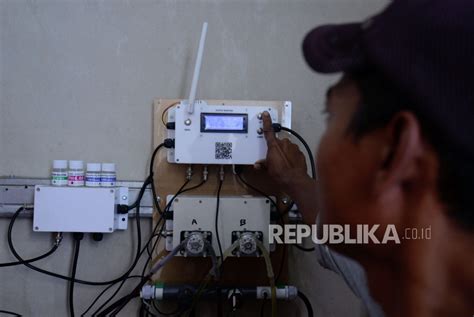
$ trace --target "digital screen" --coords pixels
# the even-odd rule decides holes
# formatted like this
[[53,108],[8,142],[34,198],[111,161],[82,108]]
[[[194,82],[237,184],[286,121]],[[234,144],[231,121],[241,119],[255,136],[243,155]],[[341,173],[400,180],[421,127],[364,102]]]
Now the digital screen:
[[247,133],[247,114],[216,114],[203,113],[201,116],[201,132],[226,132]]

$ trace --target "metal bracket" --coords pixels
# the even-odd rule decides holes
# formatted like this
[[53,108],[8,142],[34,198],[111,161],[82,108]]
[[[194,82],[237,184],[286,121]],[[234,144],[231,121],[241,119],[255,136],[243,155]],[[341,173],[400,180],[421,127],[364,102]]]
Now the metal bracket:
[[[50,179],[19,178],[12,178],[14,177],[4,178],[0,178],[0,218],[5,217],[10,217],[22,206],[34,206],[34,185],[50,185]],[[143,217],[151,217],[153,212],[153,203],[151,194],[151,190],[147,189],[145,192],[140,205],[140,215]],[[117,181],[117,187],[129,187],[129,201],[134,203],[143,184],[142,182],[132,181]],[[22,213],[23,218],[25,216],[31,217],[33,212],[27,211]],[[129,217],[135,217],[135,208],[128,213]]]

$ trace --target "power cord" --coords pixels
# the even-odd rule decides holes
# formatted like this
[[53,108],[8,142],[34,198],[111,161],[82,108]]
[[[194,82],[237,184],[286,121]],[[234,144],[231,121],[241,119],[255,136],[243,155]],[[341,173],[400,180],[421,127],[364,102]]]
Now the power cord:
[[216,238],[218,245],[220,256],[220,262],[222,266],[224,259],[223,254],[222,247],[219,235],[218,224],[219,211],[220,203],[220,195],[223,183],[224,177],[224,173],[223,166],[221,166],[220,176],[218,190],[217,189],[217,194],[215,219],[215,228]]
[[4,314],[9,315],[21,317],[23,315],[10,311],[4,310],[0,310],[0,314]]
[[[311,172],[312,178],[316,180],[316,171],[314,159],[312,152],[309,146],[302,136],[295,131],[291,129],[284,127],[277,123],[272,123],[272,127],[275,132],[285,131],[295,136],[303,145],[306,151],[310,161]],[[315,247],[311,247],[307,248],[299,245],[295,245],[296,248],[302,251],[307,252],[311,252],[315,251]]]
[[75,249],[74,254],[72,266],[71,280],[69,283],[69,308],[70,316],[73,317],[75,316],[74,309],[74,283],[76,275],[78,261],[81,242],[82,238],[83,240],[84,234],[82,233],[73,233],[73,237],[75,246],[74,249]]
[[[102,290],[102,292],[97,296],[86,310],[81,315],[81,317],[85,316],[92,308],[103,295],[104,294],[115,285],[118,283],[113,283],[115,284],[111,284]],[[128,280],[134,278],[142,278],[142,276],[138,275],[130,275],[125,279],[120,282],[121,284],[118,290],[120,290],[120,287]],[[114,294],[113,297],[115,294],[114,292]]]
[[152,277],[155,274],[163,267],[184,247],[188,240],[184,240],[182,243],[175,248],[163,258],[158,261],[155,265],[145,277],[141,279],[140,283],[135,287],[131,293],[121,298],[104,310],[97,315],[99,317],[104,317],[109,315],[114,316],[119,312],[135,297],[139,296],[141,289]]
[[272,123],[272,127],[275,133],[277,133],[281,131],[285,131],[293,135],[302,143],[306,150],[310,161],[311,173],[313,179],[316,179],[316,172],[314,158],[311,150],[307,143],[302,136],[295,131],[291,129],[284,127],[277,123]]
[[[13,227],[18,216],[19,212],[14,214],[10,222],[8,230],[8,242],[10,250],[15,257],[24,265],[35,271],[57,278],[69,281],[75,280],[73,281],[76,283],[88,285],[99,286],[107,285],[122,281],[126,276],[128,276],[135,266],[138,261],[136,257],[131,267],[123,275],[118,278],[114,279],[110,281],[98,282],[81,280],[76,278],[72,279],[68,276],[66,276],[42,269],[27,262],[20,256],[14,246],[12,236]],[[139,209],[137,206],[137,234],[141,235],[141,231],[139,221]],[[139,253],[140,248],[138,248],[136,253]],[[140,244],[140,238],[139,241]]]
[[[151,235],[140,255],[141,256],[145,250],[149,251],[149,257],[146,264],[144,266],[144,270],[145,270],[151,258],[150,258],[153,251],[156,247],[159,241],[159,239],[156,240],[151,250],[147,250],[153,239],[156,235],[160,238],[164,223],[161,228],[159,233],[157,235],[156,232],[157,228],[159,227],[164,218],[163,218],[169,210],[175,198],[183,193],[196,189],[203,186],[207,179],[204,175],[204,179],[198,184],[188,188],[183,188],[190,182],[186,181],[167,204],[163,212],[152,231]],[[98,313],[115,297],[122,287],[124,282],[122,282],[118,289],[114,293],[111,297],[100,306],[93,314],[94,317]],[[85,315],[98,300],[97,297],[88,309],[83,315]],[[142,275],[136,277],[144,278],[144,271],[142,271]],[[98,297],[102,296],[105,290],[98,296]],[[106,288],[109,289],[110,287]]]
[[313,317],[313,309],[311,304],[309,300],[304,293],[299,290],[298,289],[298,294],[297,292],[298,297],[302,300],[306,307],[307,312],[308,316],[309,317]]
[[[58,233],[56,237],[56,240],[52,248],[46,253],[37,257],[26,260],[18,261],[14,262],[0,263],[0,267],[6,267],[19,265],[23,265],[26,263],[30,263],[38,261],[43,259],[46,258],[54,253],[58,248],[60,244],[62,239],[62,235]],[[17,215],[23,211],[28,209],[21,207],[14,213]]]
[[150,162],[149,171],[149,176],[151,179],[151,186],[153,198],[153,200],[155,207],[160,214],[162,214],[162,211],[159,203],[157,197],[157,193],[154,181],[154,164],[156,156],[159,150],[164,147],[167,148],[174,148],[175,143],[175,139],[165,139],[163,143],[157,146],[153,153],[152,154]]

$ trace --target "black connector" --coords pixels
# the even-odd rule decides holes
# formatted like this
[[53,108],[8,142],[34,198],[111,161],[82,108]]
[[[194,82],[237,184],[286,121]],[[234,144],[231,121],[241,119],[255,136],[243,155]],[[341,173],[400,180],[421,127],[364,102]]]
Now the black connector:
[[79,241],[81,241],[83,239],[84,235],[84,233],[80,232],[74,232],[73,235],[74,240]]
[[169,130],[175,130],[175,122],[170,122],[166,123],[166,128]]
[[127,214],[130,209],[131,208],[127,205],[126,205],[121,204],[117,205],[117,213],[120,214]]
[[173,210],[165,210],[164,215],[164,219],[167,220],[173,220],[173,216],[174,216]]
[[174,148],[175,146],[175,140],[173,139],[165,139],[163,143],[164,147],[170,149],[170,148]]
[[275,133],[277,133],[281,131],[282,129],[282,128],[281,124],[277,123],[272,123],[272,127]]

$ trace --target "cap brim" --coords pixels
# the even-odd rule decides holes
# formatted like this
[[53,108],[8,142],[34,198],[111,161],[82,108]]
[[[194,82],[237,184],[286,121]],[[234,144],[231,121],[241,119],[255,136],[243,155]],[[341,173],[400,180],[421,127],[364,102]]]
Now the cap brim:
[[327,25],[315,28],[307,34],[303,42],[302,47],[304,57],[308,65],[314,70],[321,73],[332,73],[352,71],[363,67],[365,61],[363,50],[362,23],[349,23],[351,24],[331,25]]

